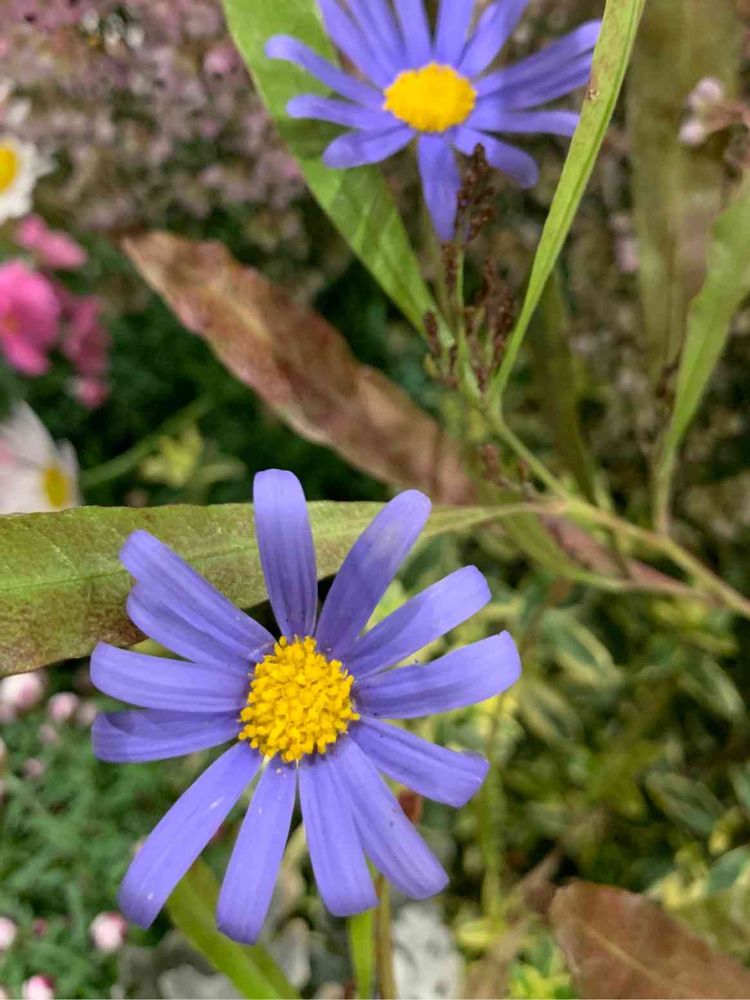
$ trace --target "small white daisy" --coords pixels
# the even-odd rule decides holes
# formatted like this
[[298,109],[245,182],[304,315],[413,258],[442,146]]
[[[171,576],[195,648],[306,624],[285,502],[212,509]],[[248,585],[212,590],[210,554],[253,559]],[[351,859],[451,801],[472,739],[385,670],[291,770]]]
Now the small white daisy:
[[39,177],[49,172],[51,168],[51,164],[47,157],[41,154],[34,145],[20,140],[8,132],[0,132],[0,224],[8,219],[21,217],[30,211],[32,204],[32,192]]
[[0,425],[0,514],[56,511],[82,504],[78,486],[78,464],[75,452],[69,442],[55,443],[39,418],[27,404],[21,403],[14,407],[8,419]]

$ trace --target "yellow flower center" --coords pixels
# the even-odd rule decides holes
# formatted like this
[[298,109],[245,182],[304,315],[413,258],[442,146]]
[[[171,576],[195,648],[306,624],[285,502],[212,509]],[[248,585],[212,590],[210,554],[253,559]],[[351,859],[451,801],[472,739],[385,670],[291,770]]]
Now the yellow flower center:
[[14,148],[8,145],[0,145],[0,193],[2,193],[11,187],[15,180],[18,174],[20,165],[18,154]]
[[329,660],[319,652],[314,638],[308,637],[290,642],[282,637],[273,649],[256,667],[245,707],[239,716],[244,724],[239,736],[267,758],[279,754],[285,762],[294,762],[313,752],[325,753],[347,729],[350,722],[359,718],[352,705],[351,690],[354,679],[338,660]]
[[432,62],[419,69],[412,69],[401,72],[386,90],[384,108],[416,130],[422,132],[441,132],[462,123],[468,118],[475,106],[477,94],[470,81],[450,66]]
[[51,508],[61,509],[71,505],[72,493],[70,479],[57,465],[50,465],[43,472],[43,490]]

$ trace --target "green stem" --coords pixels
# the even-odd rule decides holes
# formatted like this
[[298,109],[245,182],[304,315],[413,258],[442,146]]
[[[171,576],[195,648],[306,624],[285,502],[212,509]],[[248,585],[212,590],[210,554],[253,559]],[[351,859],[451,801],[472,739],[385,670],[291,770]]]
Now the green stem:
[[378,894],[379,900],[376,915],[376,954],[380,1000],[396,1000],[397,996],[393,965],[392,942],[392,930],[390,896],[390,886],[382,875],[378,880]]
[[97,487],[127,474],[137,467],[141,462],[151,454],[160,438],[173,435],[189,424],[194,423],[210,411],[214,404],[212,397],[204,396],[195,400],[183,409],[172,416],[155,431],[145,437],[130,449],[118,456],[93,468],[83,471],[80,476],[81,487],[84,491]]

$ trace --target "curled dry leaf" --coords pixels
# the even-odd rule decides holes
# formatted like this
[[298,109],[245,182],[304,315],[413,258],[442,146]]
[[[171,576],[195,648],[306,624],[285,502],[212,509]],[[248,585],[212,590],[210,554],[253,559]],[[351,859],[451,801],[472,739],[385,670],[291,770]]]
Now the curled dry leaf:
[[645,897],[613,887],[584,882],[575,882],[557,892],[550,909],[550,918],[557,941],[564,953],[578,990],[586,998],[733,998],[750,998],[750,972],[734,959],[715,950]]
[[205,338],[227,369],[259,395],[272,411],[308,440],[330,447],[356,467],[391,485],[419,487],[441,503],[470,503],[475,492],[461,465],[459,450],[430,416],[415,405],[404,391],[380,372],[357,361],[342,335],[314,310],[298,303],[256,271],[237,263],[223,246],[217,242],[197,243],[161,231],[127,239],[123,245],[132,261],[152,287],[164,297],[188,329]]

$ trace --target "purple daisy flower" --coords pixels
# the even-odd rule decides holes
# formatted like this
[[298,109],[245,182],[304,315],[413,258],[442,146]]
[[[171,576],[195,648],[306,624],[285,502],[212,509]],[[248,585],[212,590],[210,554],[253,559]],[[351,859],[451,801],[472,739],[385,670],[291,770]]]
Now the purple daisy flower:
[[540,52],[509,67],[486,72],[519,22],[530,0],[498,0],[489,4],[472,31],[474,0],[440,0],[434,35],[421,0],[383,0],[348,0],[348,11],[335,0],[319,0],[327,32],[337,47],[362,76],[362,80],[334,66],[297,39],[287,36],[273,36],[265,46],[268,56],[287,60],[301,66],[344,100],[309,94],[293,98],[286,109],[291,117],[329,121],[352,129],[329,144],[323,161],[332,168],[348,168],[383,161],[418,137],[418,161],[425,197],[438,235],[444,240],[453,238],[460,178],[453,149],[470,156],[481,143],[489,162],[525,188],[537,183],[538,167],[530,155],[490,134],[544,133],[571,136],[580,116],[567,110],[539,110],[539,106],[568,94],[588,81],[592,52],[602,22],[589,21]]
[[470,705],[505,691],[520,676],[519,656],[508,632],[450,652],[430,664],[393,667],[473,615],[491,599],[487,583],[475,567],[462,568],[414,597],[364,635],[362,630],[429,518],[430,502],[421,492],[406,491],[387,504],[351,548],[318,614],[316,558],[304,494],[297,478],[289,472],[270,470],[255,476],[255,528],[262,567],[281,636],[279,640],[241,611],[165,545],[144,530],[133,533],[122,548],[121,560],[137,581],[128,599],[128,615],[147,635],[185,659],[167,659],[99,644],[92,657],[91,676],[100,691],[140,707],[97,717],[92,732],[97,757],[117,763],[165,759],[234,742],[177,801],[151,833],[132,862],[120,889],[120,907],[128,918],[146,928],[254,778],[259,777],[224,878],[216,913],[219,929],[237,941],[255,942],[263,926],[291,822],[298,787],[314,875],[324,903],[335,916],[351,915],[377,904],[366,857],[403,893],[421,899],[443,890],[448,877],[398,804],[379,771],[424,796],[461,807],[480,787],[489,765],[481,756],[441,748],[381,719],[410,719]]

